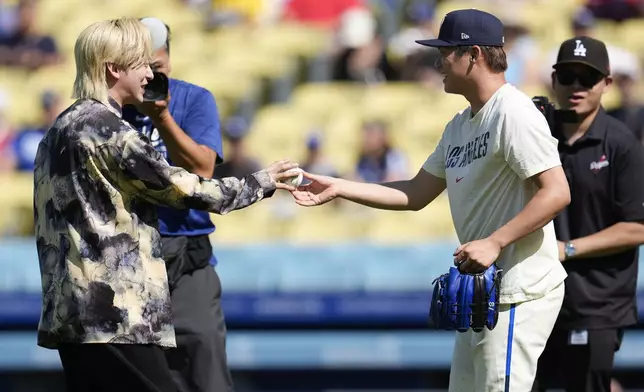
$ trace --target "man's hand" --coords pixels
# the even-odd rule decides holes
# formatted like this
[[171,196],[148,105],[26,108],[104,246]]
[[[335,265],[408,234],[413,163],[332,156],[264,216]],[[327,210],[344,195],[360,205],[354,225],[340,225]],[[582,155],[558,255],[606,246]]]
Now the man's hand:
[[338,194],[337,189],[337,185],[341,180],[336,178],[325,176],[311,174],[303,171],[303,177],[311,181],[309,184],[301,186],[292,192],[292,194],[297,204],[304,206],[315,206],[324,204],[336,198]]
[[453,255],[455,257],[454,262],[461,272],[470,273],[479,273],[484,271],[496,261],[501,251],[501,245],[489,238],[485,238],[485,239],[469,242],[462,245],[457,248]]
[[288,173],[289,170],[297,168],[299,164],[289,161],[291,160],[283,160],[272,163],[266,170],[272,181],[276,183],[276,188],[291,191],[296,191],[295,187],[282,182],[281,181],[285,180],[292,177],[292,173]]
[[566,260],[565,249],[565,242],[559,241],[558,242],[558,251],[559,261],[561,261],[562,262]]
[[152,121],[157,126],[170,116],[169,108],[170,94],[169,92],[166,100],[157,101],[153,102],[143,102],[136,105],[138,111],[143,114],[149,117]]

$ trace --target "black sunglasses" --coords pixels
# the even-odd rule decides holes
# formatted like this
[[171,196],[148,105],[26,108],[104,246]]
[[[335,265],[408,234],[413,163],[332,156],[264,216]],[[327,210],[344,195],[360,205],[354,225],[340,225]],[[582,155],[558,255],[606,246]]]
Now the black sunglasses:
[[581,86],[588,89],[592,88],[604,78],[604,75],[594,70],[582,71],[581,72],[572,70],[560,69],[555,71],[555,76],[559,84],[565,86],[569,86],[573,84],[577,79]]

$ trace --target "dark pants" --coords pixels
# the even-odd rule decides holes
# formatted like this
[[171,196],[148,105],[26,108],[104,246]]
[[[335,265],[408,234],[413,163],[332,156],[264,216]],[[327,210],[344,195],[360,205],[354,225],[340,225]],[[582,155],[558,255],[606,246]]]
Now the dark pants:
[[180,392],[225,392],[233,390],[232,378],[227,365],[226,348],[226,328],[220,302],[221,292],[221,283],[213,267],[209,264],[213,249],[207,236],[197,237],[163,237],[163,250],[170,281],[173,318],[177,343],[177,348],[167,350],[166,355],[173,378]]
[[176,387],[171,376],[163,350],[159,346],[149,345],[107,344],[65,344],[58,349],[64,371],[66,384],[68,392],[177,392]]
[[537,374],[534,391],[542,392],[550,388],[564,387],[567,392],[610,392],[614,358],[615,352],[619,350],[623,335],[623,329],[617,329],[588,330],[585,340],[583,334],[578,333],[571,339],[570,331],[555,329],[550,336],[545,349],[539,360]]

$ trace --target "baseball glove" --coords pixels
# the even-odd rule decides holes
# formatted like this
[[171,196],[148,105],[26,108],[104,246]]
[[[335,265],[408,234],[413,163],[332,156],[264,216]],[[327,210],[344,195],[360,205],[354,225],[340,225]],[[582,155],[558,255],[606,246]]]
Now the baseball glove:
[[490,330],[494,329],[498,320],[499,298],[500,287],[502,276],[502,270],[497,268],[496,264],[492,264],[486,271],[478,274],[461,273],[457,267],[451,267],[449,272],[433,280],[434,287],[429,316],[429,323],[432,328],[446,330],[456,330],[460,332],[465,332],[471,328],[476,332],[480,332],[486,327]]

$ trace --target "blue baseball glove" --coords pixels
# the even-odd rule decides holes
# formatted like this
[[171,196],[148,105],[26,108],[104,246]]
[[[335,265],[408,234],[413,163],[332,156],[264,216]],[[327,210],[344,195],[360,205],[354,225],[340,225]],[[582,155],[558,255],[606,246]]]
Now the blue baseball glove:
[[465,332],[471,328],[476,332],[480,332],[486,327],[490,330],[494,329],[498,320],[499,298],[500,287],[502,276],[502,270],[497,268],[496,264],[492,264],[486,271],[477,274],[461,273],[457,267],[451,267],[449,272],[437,278],[434,282],[434,288],[429,317],[429,323],[432,328],[446,330],[456,330],[460,332]]

